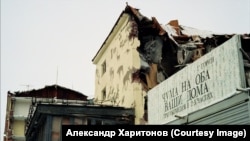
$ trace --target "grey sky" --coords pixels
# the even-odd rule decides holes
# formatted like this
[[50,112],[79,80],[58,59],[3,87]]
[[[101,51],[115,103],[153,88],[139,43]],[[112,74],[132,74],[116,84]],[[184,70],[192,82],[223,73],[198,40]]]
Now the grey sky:
[[140,9],[141,13],[149,18],[154,17],[162,24],[166,24],[171,20],[178,19],[180,24],[204,30],[209,30],[218,33],[226,34],[237,33],[242,34],[250,32],[250,0],[165,0],[75,0],[1,0],[1,130],[1,136],[4,128],[5,108],[5,104],[7,91],[19,91],[42,88],[47,85],[51,85],[57,83],[62,86],[76,90],[86,95],[90,96],[94,95],[95,66],[92,63],[92,59],[104,41],[122,11],[126,7],[126,2],[133,7]]

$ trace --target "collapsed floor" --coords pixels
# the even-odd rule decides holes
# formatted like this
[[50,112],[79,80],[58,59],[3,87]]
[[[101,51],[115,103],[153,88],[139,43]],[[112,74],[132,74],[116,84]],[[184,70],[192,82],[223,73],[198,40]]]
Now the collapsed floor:
[[[139,10],[132,7],[128,5],[124,11],[130,15],[130,21],[132,30],[130,32],[129,38],[131,39],[137,37],[140,41],[140,45],[137,49],[140,55],[141,65],[140,69],[133,73],[133,81],[136,81],[142,83],[145,91],[147,91],[177,72],[182,69],[189,64],[195,61],[201,57],[215,48],[219,46],[235,35],[233,34],[221,34],[219,35],[209,31],[201,30],[185,26],[179,25],[178,20],[171,20],[168,24],[164,25],[159,24],[155,17],[153,17],[150,19],[142,15]],[[244,56],[245,64],[246,68],[249,68],[250,64],[250,34],[242,34],[241,37],[242,51]],[[248,74],[248,69],[246,69],[246,74]]]

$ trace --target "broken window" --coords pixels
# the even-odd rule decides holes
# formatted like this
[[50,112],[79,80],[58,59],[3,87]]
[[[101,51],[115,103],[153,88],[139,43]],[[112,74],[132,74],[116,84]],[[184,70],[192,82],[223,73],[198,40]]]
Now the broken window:
[[102,100],[103,102],[106,98],[106,86],[102,91]]
[[103,75],[106,71],[106,62],[105,60],[102,64],[102,73]]

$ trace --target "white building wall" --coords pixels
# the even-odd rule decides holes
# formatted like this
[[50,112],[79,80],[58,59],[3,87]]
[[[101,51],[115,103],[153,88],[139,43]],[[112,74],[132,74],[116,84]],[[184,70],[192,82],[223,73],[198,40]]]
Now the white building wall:
[[[103,104],[107,105],[120,106],[130,108],[135,108],[136,119],[135,120],[135,124],[139,124],[144,112],[144,100],[145,92],[143,92],[141,84],[136,82],[132,82],[132,75],[136,70],[140,68],[140,60],[139,55],[136,49],[140,43],[137,38],[129,39],[129,34],[131,30],[131,24],[129,20],[129,16],[125,13],[120,20],[120,21],[116,26],[105,45],[103,45],[102,50],[105,50],[102,55],[99,51],[98,57],[100,54],[100,58],[96,64],[96,69],[95,102],[97,104]],[[106,71],[107,72],[103,73],[102,68],[102,64],[106,61]],[[104,99],[103,92],[106,91],[106,96]]]
[[31,103],[31,99],[29,98],[19,97],[21,98],[16,97],[15,99],[16,99],[14,107],[14,117],[27,117],[28,115],[29,110]]

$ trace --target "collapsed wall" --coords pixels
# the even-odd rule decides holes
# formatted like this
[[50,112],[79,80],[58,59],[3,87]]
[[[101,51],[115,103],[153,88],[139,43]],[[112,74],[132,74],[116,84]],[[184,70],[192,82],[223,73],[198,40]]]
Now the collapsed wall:
[[[132,30],[130,35],[130,39],[136,37],[140,40],[140,45],[137,49],[141,60],[141,68],[133,73],[133,80],[142,83],[145,91],[148,91],[180,70],[184,68],[195,61],[222,44],[228,40],[236,34],[215,34],[211,31],[201,30],[185,26],[179,24],[178,20],[171,20],[168,24],[164,25],[160,24],[154,16],[150,19],[140,13],[139,10],[134,8],[128,5],[124,11],[131,15]],[[250,50],[248,46],[250,46],[250,34],[242,34],[241,37],[242,48],[241,49],[243,53],[246,66],[248,68],[250,65],[248,65],[250,60]],[[247,76],[249,73],[247,70]]]

